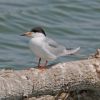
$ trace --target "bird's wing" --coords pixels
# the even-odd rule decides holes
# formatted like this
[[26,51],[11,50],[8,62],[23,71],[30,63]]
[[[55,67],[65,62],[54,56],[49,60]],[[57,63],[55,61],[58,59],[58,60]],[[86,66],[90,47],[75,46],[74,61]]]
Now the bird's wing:
[[57,56],[62,56],[60,55],[64,54],[64,51],[67,49],[65,47],[59,44],[53,40],[49,38],[46,38],[45,41],[46,45],[45,43],[45,48],[54,55]]
[[70,55],[74,54],[80,50],[80,47],[73,49],[67,49],[63,46],[59,44],[53,40],[49,38],[46,38],[45,41],[45,49],[57,57],[61,56]]

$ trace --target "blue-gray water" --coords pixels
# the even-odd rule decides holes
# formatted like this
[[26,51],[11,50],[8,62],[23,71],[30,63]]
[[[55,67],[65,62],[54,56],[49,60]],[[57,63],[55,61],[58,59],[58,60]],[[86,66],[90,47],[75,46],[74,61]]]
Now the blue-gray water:
[[[32,28],[36,26],[42,26],[46,32],[48,36],[52,38],[58,42],[66,46],[67,47],[75,47],[73,48],[80,46],[81,48],[80,54],[84,55],[88,55],[94,52],[95,52],[96,48],[100,48],[100,0],[0,0],[0,68],[9,67],[10,67],[18,69],[22,69],[26,67],[31,67],[35,66],[37,61],[34,56],[31,52],[28,47],[28,43],[29,39],[24,37],[22,37],[19,35],[29,30]],[[62,57],[56,60],[55,62],[69,61],[73,60],[82,59],[82,57],[78,56],[69,56],[67,57]]]

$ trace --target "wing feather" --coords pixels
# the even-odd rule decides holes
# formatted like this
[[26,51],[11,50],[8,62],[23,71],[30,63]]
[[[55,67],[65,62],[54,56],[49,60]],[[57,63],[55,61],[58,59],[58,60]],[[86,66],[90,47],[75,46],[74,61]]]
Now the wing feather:
[[46,46],[45,44],[46,47],[44,48],[47,48],[50,52],[56,56],[59,56],[63,54],[65,52],[63,51],[67,49],[63,46],[59,44],[53,40],[49,38],[46,38],[45,40]]

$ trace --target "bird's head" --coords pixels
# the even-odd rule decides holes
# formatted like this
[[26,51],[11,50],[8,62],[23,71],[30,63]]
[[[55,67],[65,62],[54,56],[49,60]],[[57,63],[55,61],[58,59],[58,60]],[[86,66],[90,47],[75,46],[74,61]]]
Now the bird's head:
[[25,36],[33,38],[36,37],[45,37],[46,35],[44,30],[40,27],[36,27],[34,28],[29,32],[27,32],[21,35],[21,36]]

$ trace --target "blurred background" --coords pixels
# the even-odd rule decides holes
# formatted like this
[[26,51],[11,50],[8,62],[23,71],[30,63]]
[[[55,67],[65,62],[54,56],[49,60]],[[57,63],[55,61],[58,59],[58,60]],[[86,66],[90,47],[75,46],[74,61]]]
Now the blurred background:
[[[75,48],[80,46],[81,47],[80,54],[82,55],[86,55],[86,57],[91,54],[94,53],[97,48],[100,48],[100,0],[0,0],[0,68],[4,68],[9,67],[16,69],[23,69],[36,66],[38,61],[34,55],[30,50],[28,46],[29,38],[19,36],[24,32],[29,31],[34,27],[39,26],[43,27],[46,32],[48,36],[52,38],[61,44],[65,45],[68,48]],[[72,56],[61,57],[53,62],[49,62],[51,63],[69,61],[75,60],[84,59],[84,56],[74,55]]]

